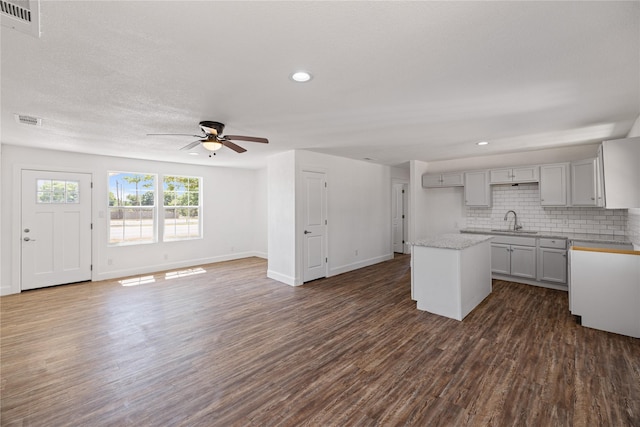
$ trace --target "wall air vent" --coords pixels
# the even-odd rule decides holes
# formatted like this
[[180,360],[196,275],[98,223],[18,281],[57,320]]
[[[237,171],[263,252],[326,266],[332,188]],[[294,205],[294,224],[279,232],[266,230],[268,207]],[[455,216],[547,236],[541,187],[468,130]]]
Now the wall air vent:
[[33,126],[42,126],[42,119],[37,117],[32,116],[15,114],[15,118],[17,122],[23,124]]
[[0,0],[0,5],[1,25],[33,36],[39,38],[40,36],[40,0]]

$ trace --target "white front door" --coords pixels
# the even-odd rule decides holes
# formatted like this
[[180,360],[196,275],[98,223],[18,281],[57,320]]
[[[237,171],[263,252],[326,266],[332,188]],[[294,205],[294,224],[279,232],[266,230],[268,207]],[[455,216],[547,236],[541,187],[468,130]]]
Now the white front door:
[[326,277],[326,232],[327,234],[326,213],[326,177],[324,173],[319,172],[303,171],[303,213],[304,217],[303,224],[304,241],[303,282],[305,282],[324,277]]
[[393,184],[392,191],[392,227],[393,251],[399,253],[404,253],[404,184]]
[[28,170],[22,170],[21,217],[21,289],[25,290],[61,284],[91,280],[91,174]]

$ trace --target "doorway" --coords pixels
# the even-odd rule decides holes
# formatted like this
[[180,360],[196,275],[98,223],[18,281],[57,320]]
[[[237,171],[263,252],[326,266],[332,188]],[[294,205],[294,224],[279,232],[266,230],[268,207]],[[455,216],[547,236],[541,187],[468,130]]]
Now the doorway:
[[34,289],[49,286],[91,280],[91,174],[60,172],[24,169],[21,175],[21,290]]
[[404,183],[394,183],[392,186],[392,229],[393,252],[400,253],[405,253],[407,229],[407,216],[408,184]]

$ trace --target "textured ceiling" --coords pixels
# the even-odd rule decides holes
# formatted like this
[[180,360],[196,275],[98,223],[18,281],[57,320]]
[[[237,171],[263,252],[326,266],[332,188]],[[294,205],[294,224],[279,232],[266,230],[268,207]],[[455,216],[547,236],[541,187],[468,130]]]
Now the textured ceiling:
[[[582,144],[625,136],[640,111],[640,2],[338,2],[74,1],[58,2],[42,1],[41,6],[41,39],[1,27],[1,142],[6,144],[188,163],[254,168],[266,165],[266,156],[293,149],[304,149],[391,165],[404,164],[411,159],[430,161]],[[225,122],[225,133],[268,137],[271,144],[239,143],[249,150],[241,155],[224,148],[210,159],[199,146],[200,156],[190,156],[178,149],[195,139],[188,137],[146,137],[146,133],[198,133],[201,119]],[[288,77],[296,69],[308,69],[315,77],[307,84],[294,84]],[[17,113],[43,118],[41,128],[19,124],[13,116]],[[489,147],[475,146],[480,139],[490,141]]]

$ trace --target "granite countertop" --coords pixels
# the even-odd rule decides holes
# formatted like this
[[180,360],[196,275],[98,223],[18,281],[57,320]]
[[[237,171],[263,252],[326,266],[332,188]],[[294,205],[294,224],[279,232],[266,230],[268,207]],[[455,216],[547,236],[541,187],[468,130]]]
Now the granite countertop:
[[416,246],[421,246],[435,248],[461,250],[489,240],[493,238],[492,236],[477,234],[444,234],[437,236],[419,240],[409,244]]
[[576,240],[599,243],[632,244],[629,238],[625,236],[606,234],[572,233],[545,231],[539,231],[535,233],[527,233],[510,231],[506,230],[502,231],[492,231],[491,229],[473,228],[461,229],[459,233],[468,234],[504,235],[528,237],[549,238],[554,238],[572,240]]

